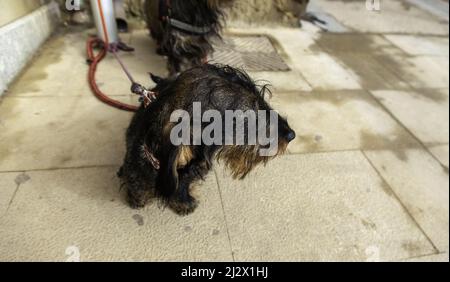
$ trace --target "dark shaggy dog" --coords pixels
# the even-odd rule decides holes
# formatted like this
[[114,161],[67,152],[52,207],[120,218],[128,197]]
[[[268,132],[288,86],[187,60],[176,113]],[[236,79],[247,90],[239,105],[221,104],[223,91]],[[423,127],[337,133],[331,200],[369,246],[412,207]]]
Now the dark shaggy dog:
[[211,39],[214,37],[220,37],[223,15],[219,7],[219,0],[146,0],[147,23],[153,38],[157,41],[159,54],[168,56],[168,68],[171,75],[173,75],[205,62],[207,57],[213,50]]
[[[267,87],[259,87],[243,72],[227,66],[210,65],[206,64],[181,73],[178,77],[165,80],[153,77],[158,86],[154,90],[158,96],[157,100],[146,108],[143,104],[134,117],[127,132],[127,153],[119,175],[127,191],[128,202],[132,208],[142,208],[154,197],[159,198],[164,205],[169,207],[179,215],[186,215],[194,211],[198,204],[192,193],[193,185],[205,177],[210,170],[214,159],[224,162],[235,178],[243,179],[257,164],[264,164],[277,155],[284,153],[289,142],[295,138],[295,133],[289,126],[286,120],[279,116],[273,111],[278,119],[277,126],[278,146],[272,156],[262,156],[259,150],[268,144],[257,143],[246,145],[239,143],[225,143],[227,132],[220,134],[220,144],[207,145],[203,140],[195,145],[173,145],[171,137],[172,130],[180,123],[169,121],[174,111],[182,109],[189,113],[188,124],[193,122],[194,102],[201,102],[201,115],[212,109],[224,117],[227,110],[238,110],[255,112],[263,111],[264,115],[272,110],[263,97],[267,91]],[[257,130],[267,135],[269,129],[274,128],[274,124],[264,123],[264,128],[260,127],[259,115]],[[187,134],[192,138],[197,138],[196,134],[192,128]],[[200,136],[204,130],[210,123],[202,122]],[[250,126],[247,121],[244,139],[248,140],[247,131]]]

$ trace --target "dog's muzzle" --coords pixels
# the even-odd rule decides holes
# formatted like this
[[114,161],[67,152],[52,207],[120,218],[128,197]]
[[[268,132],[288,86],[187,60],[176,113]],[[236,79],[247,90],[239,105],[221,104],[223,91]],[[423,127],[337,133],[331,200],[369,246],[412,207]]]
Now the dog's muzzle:
[[295,132],[291,130],[291,131],[287,133],[285,139],[286,137],[287,142],[291,142],[292,141],[296,138],[296,134]]

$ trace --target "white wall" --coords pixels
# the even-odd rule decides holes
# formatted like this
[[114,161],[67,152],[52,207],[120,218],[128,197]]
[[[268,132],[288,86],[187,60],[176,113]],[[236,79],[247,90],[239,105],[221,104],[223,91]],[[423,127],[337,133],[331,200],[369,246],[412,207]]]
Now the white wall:
[[1,27],[9,23],[26,15],[35,10],[41,6],[41,0],[0,0],[0,27]]
[[[0,94],[1,96],[8,86],[34,55],[41,45],[52,33],[59,24],[59,6],[54,2],[51,4],[45,5],[37,9],[30,13],[25,13],[25,15],[16,19],[9,16],[10,22],[0,27]],[[18,0],[0,0],[0,11],[2,11],[2,2],[14,2]],[[26,11],[17,9],[15,14],[16,16]],[[37,3],[39,0],[33,0]],[[20,5],[16,7],[25,7]],[[32,5],[27,7],[31,9]]]

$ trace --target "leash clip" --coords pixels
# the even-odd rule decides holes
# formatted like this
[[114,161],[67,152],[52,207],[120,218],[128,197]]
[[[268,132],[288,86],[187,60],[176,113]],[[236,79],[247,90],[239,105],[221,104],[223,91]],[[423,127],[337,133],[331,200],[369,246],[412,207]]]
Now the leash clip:
[[131,92],[140,96],[139,100],[142,104],[143,103],[145,108],[148,108],[149,105],[155,101],[156,101],[156,93],[147,89],[141,85],[137,83],[133,83],[131,88]]

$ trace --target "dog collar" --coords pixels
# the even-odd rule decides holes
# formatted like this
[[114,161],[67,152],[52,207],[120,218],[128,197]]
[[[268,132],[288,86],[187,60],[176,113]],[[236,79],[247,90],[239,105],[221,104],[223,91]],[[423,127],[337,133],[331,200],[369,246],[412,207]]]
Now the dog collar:
[[144,104],[144,108],[148,108],[157,98],[157,93],[149,90],[144,87],[136,82],[132,82],[131,92],[140,96],[140,97],[139,101]]
[[171,5],[170,0],[160,0],[159,9],[160,17],[161,21],[165,22],[172,27],[184,32],[191,33],[197,35],[204,35],[210,33],[211,29],[211,27],[200,27],[192,25],[176,19],[172,18]]
[[199,35],[203,35],[208,34],[211,30],[211,28],[209,27],[202,27],[194,26],[178,20],[172,18],[168,18],[168,22],[170,25],[171,26],[182,31],[183,31]]

